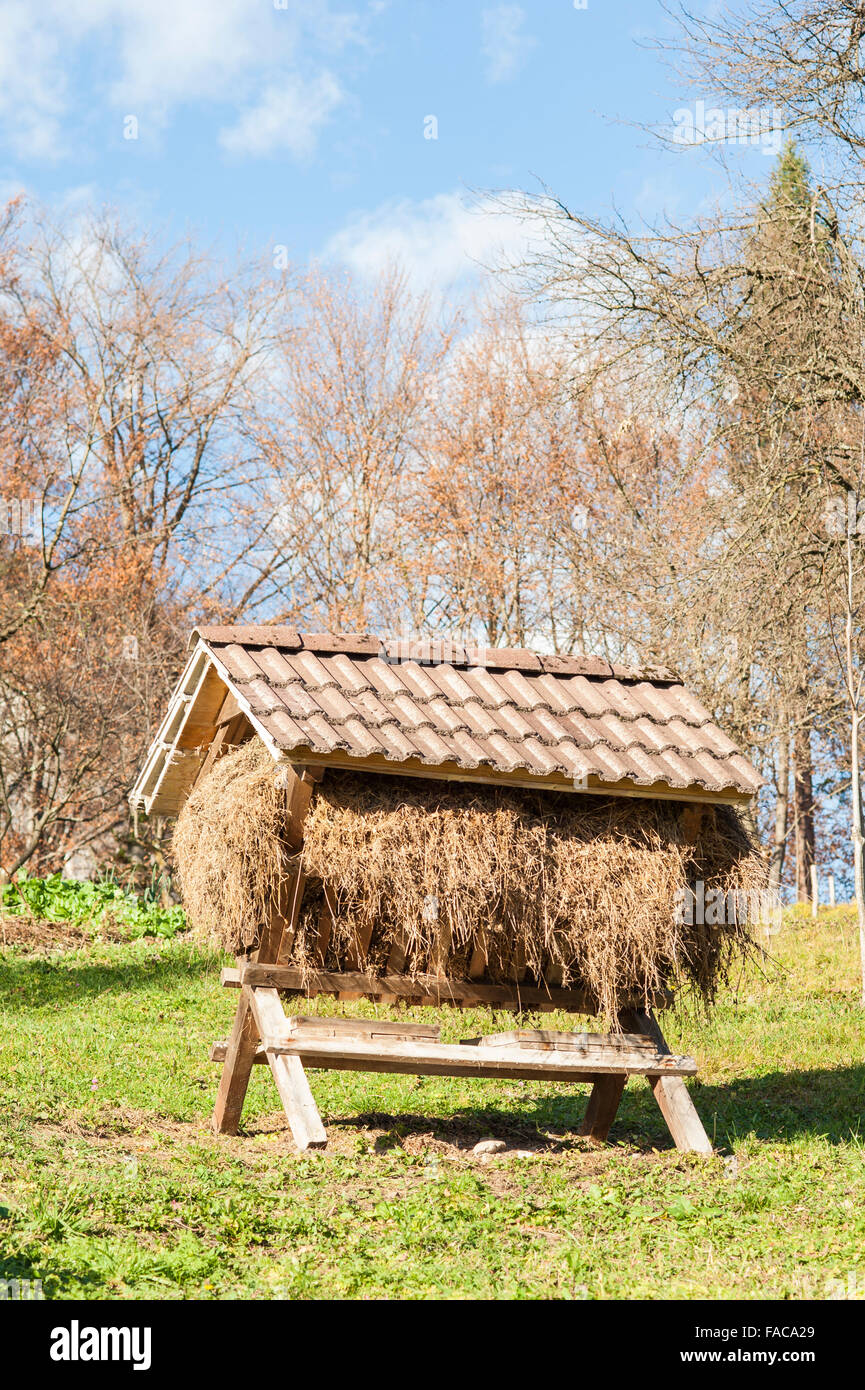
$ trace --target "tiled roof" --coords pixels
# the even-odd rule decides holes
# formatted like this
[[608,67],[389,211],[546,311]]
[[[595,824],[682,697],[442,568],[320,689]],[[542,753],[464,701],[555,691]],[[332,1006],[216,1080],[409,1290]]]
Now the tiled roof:
[[[671,671],[656,669],[640,671],[584,656],[546,656],[523,650],[473,650],[432,639],[411,645],[367,635],[302,634],[286,627],[202,627],[193,636],[249,715],[258,732],[276,755],[349,766],[360,762],[386,770],[473,776],[487,774],[512,782],[576,783],[599,790],[617,783],[639,789],[663,787],[709,798],[738,799],[752,795],[763,783],[758,773]],[[149,802],[139,778],[139,801]]]

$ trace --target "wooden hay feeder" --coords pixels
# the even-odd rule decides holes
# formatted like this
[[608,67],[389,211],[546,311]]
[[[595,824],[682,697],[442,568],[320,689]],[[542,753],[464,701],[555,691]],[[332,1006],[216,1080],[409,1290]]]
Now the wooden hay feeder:
[[[275,765],[268,778],[284,798],[285,875],[258,920],[235,942],[236,966],[222,972],[222,984],[241,992],[230,1037],[210,1050],[223,1067],[213,1120],[216,1133],[236,1133],[253,1063],[269,1064],[297,1147],[324,1147],[326,1138],[304,1067],[570,1081],[592,1084],[582,1132],[598,1142],[605,1141],[629,1074],[646,1076],[678,1149],[708,1154],[713,1150],[682,1079],[698,1070],[692,1058],[670,1054],[652,1010],[669,999],[658,978],[603,996],[574,975],[549,932],[538,949],[494,956],[485,924],[459,943],[446,932],[435,935],[427,956],[410,959],[405,934],[379,935],[372,919],[335,960],[333,943],[340,938],[340,886],[304,861],[304,829],[314,797],[348,774],[397,787],[443,786],[468,787],[499,802],[533,793],[555,823],[573,823],[570,807],[630,811],[637,820],[653,807],[675,823],[676,843],[697,845],[702,819],[747,806],[761,782],[755,770],[669,671],[639,672],[587,657],[542,656],[528,651],[472,651],[431,641],[410,646],[364,635],[303,634],[281,627],[200,628],[192,635],[192,653],[130,799],[149,814],[178,816],[191,794],[206,798],[205,780],[225,756],[258,740]],[[318,993],[382,1003],[606,1014],[612,1031],[588,1034],[519,1029],[447,1045],[431,1024],[285,1015],[279,995],[312,998]],[[536,915],[535,894],[523,898],[527,918]],[[699,946],[704,955],[715,950],[708,935]]]

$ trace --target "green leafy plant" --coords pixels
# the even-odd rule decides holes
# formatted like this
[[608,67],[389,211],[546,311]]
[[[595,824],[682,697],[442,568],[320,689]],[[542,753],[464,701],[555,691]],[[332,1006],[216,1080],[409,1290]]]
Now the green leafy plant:
[[186,925],[183,910],[180,906],[163,907],[156,899],[153,885],[140,895],[125,889],[111,877],[81,882],[64,878],[59,872],[48,877],[21,878],[0,887],[0,913],[10,916],[28,914],[46,921],[97,928],[108,924],[123,929],[128,937],[155,936],[169,938],[184,930]]

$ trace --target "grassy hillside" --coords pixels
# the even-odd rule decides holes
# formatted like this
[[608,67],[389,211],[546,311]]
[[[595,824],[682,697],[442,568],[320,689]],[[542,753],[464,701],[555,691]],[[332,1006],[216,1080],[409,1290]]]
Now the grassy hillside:
[[[865,1290],[865,1019],[858,1004],[855,922],[844,908],[822,913],[818,924],[792,911],[767,944],[774,960],[726,993],[711,1019],[667,1016],[662,1022],[672,1047],[695,1054],[701,1069],[692,1094],[720,1155],[705,1161],[677,1155],[644,1080],[630,1081],[608,1148],[597,1150],[575,1135],[588,1091],[560,1084],[313,1072],[311,1081],[332,1141],[326,1154],[300,1158],[293,1150],[268,1071],[255,1068],[241,1137],[215,1140],[207,1128],[219,1071],[206,1060],[210,1041],[227,1035],[237,996],[219,987],[220,958],[200,952],[184,937],[95,940],[37,952],[26,938],[0,949],[0,1277],[40,1279],[47,1297],[135,1298],[442,1297],[823,1297]],[[438,1019],[448,1040],[493,1027],[491,1016],[442,1010]],[[508,1141],[505,1155],[479,1159],[470,1148],[486,1135]],[[321,999],[305,1010],[376,1013],[371,1005],[338,1005]],[[573,1020],[544,1014],[526,1026],[573,1027]]]

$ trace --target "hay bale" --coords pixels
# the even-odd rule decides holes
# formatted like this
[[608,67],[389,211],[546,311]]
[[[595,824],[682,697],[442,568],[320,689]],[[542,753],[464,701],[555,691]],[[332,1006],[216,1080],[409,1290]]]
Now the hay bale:
[[194,787],[175,824],[171,850],[189,926],[199,939],[235,954],[256,947],[263,924],[282,905],[290,876],[290,856],[286,841],[288,825],[285,793],[275,785],[273,761],[258,740],[254,738],[217,760],[206,778]]
[[[583,796],[328,770],[310,806],[304,829],[303,867],[310,880],[293,949],[294,963],[314,968],[323,882],[330,884],[339,906],[325,964],[331,970],[361,967],[376,975],[385,973],[392,950],[399,949],[409,975],[438,971],[463,978],[478,947],[486,955],[485,980],[524,980],[588,987],[609,1020],[627,997],[650,997],[658,988],[688,985],[709,1002],[735,959],[749,950],[750,936],[741,910],[719,925],[683,922],[676,901],[685,885],[701,879],[707,891],[751,891],[763,883],[764,866],[732,808],[707,808],[696,844],[683,841],[677,803],[644,799]],[[277,901],[288,870],[284,823],[270,758],[257,742],[225,757],[187,803],[174,836],[183,896],[194,928],[212,931],[233,951],[252,944],[263,914]]]

